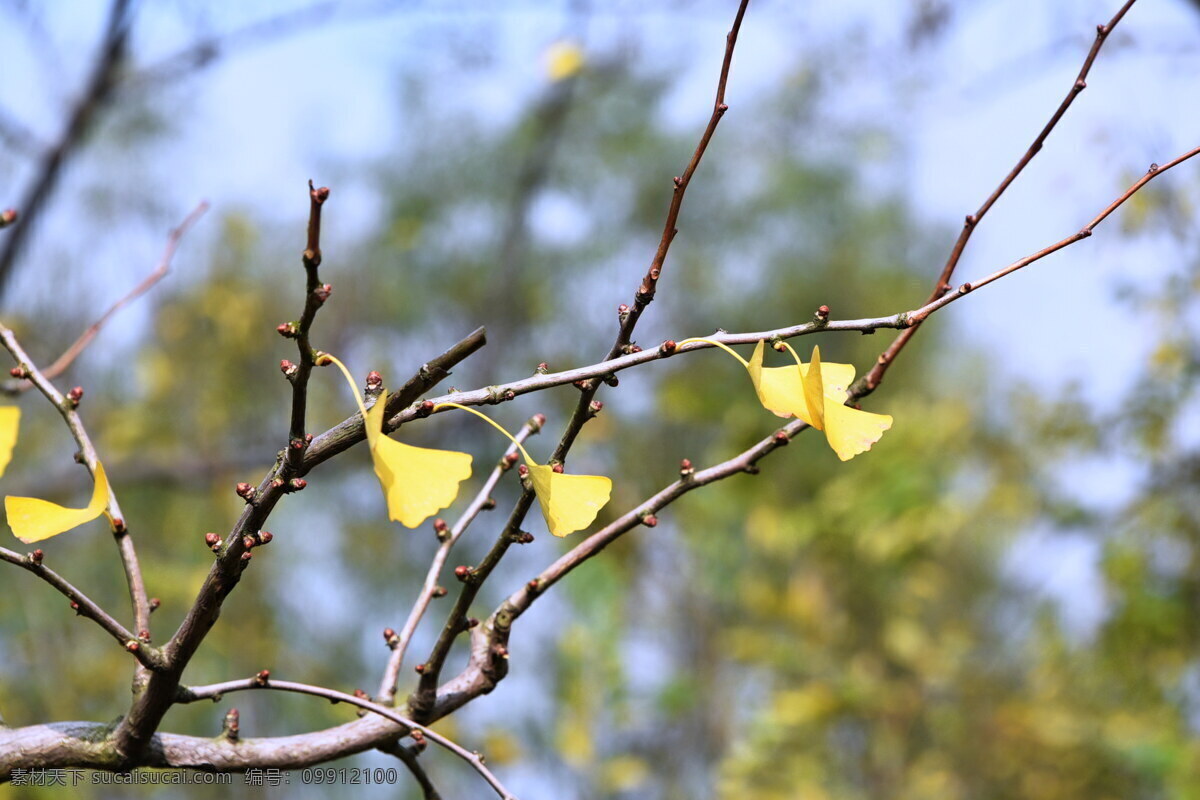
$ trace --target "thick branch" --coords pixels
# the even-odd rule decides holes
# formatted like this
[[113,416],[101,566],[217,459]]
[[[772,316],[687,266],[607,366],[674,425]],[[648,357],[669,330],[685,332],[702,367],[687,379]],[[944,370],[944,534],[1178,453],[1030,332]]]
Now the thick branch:
[[260,675],[254,678],[232,681],[200,687],[182,688],[177,699],[181,704],[206,699],[217,699],[232,692],[252,690],[270,690],[304,694],[353,705],[383,717],[404,728],[406,732],[418,731],[422,736],[456,755],[471,765],[504,800],[517,800],[485,766],[483,757],[477,752],[469,751],[442,735],[411,720],[392,709],[358,696],[312,685],[288,681],[280,681]]

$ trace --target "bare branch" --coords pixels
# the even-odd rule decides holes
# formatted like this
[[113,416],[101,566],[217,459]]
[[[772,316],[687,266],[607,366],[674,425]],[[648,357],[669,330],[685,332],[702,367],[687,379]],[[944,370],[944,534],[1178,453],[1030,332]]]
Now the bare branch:
[[23,222],[15,228],[0,248],[0,294],[4,291],[32,224],[36,222],[42,208],[53,191],[62,168],[76,150],[93,118],[110,97],[117,70],[126,52],[130,23],[130,0],[113,0],[109,12],[102,44],[93,64],[89,78],[82,95],[73,108],[63,131],[56,143],[45,153],[35,171],[33,180],[19,205]]
[[376,748],[383,752],[394,756],[404,763],[420,786],[425,800],[442,800],[440,794],[432,782],[418,758],[418,752],[416,748],[404,746],[397,740]]
[[[732,56],[748,0],[741,0],[731,30],[727,35],[725,53],[712,113],[698,145],[682,176],[674,179],[674,190],[660,243],[644,279],[635,296],[634,306],[623,316],[617,337],[605,360],[611,360],[630,349],[632,333],[643,310],[652,301],[656,285],[675,234],[678,217],[686,189],[705,152],[717,125],[727,109],[724,98]],[[410,706],[417,717],[422,720],[431,710],[436,698],[441,669],[454,637],[446,634],[449,630],[463,631],[468,629],[466,614],[479,589],[513,542],[533,502],[533,491],[529,489],[523,492],[489,553],[472,571],[472,580],[464,583],[447,620],[443,635],[426,661],[417,690],[410,699]],[[551,458],[554,463],[564,463],[571,447],[585,423],[593,416],[591,406],[601,382],[592,378],[581,383],[581,395]]]
[[92,619],[140,662],[146,669],[158,669],[164,664],[161,653],[122,625],[102,608],[79,590],[43,563],[40,549],[26,557],[5,548],[0,548],[0,559],[25,569],[43,580],[70,600],[72,609],[78,615]]
[[[975,228],[999,198],[1042,148],[1045,141],[1077,97],[1086,87],[1086,79],[1097,56],[1109,35],[1137,0],[1127,0],[1107,24],[1098,25],[1095,39],[1071,88],[1051,117],[1016,164],[974,214],[967,215],[962,229],[926,303],[931,304],[951,291],[950,281],[966,246]],[[903,331],[877,360],[875,365],[862,383],[860,397],[874,390],[882,380],[887,369],[916,332],[918,324]]]
[[471,765],[504,800],[517,800],[485,766],[483,757],[477,752],[469,751],[447,738],[430,729],[423,726],[389,708],[362,697],[308,684],[270,679],[265,672],[254,678],[190,688],[181,687],[177,702],[188,703],[206,699],[218,699],[222,696],[233,692],[251,690],[270,690],[296,693],[319,697],[335,702],[344,702],[374,713],[399,725],[409,732],[419,732],[422,736],[453,753]]
[[[0,323],[0,341],[18,363],[20,369],[60,413],[79,447],[79,458],[93,476],[98,459],[95,449],[76,409],[77,403],[61,394],[39,370],[21,346],[11,330]],[[138,558],[114,489],[110,483],[109,489],[108,510],[111,530],[121,555],[134,612],[135,628],[139,633],[150,630],[150,607]]]
[[[125,306],[138,298],[159,282],[168,274],[171,262],[182,238],[190,228],[208,209],[208,202],[201,202],[178,226],[169,233],[166,246],[155,270],[130,291],[111,306],[48,367],[41,372],[48,379],[52,380],[65,371],[96,337],[107,321]],[[4,394],[15,395],[33,386],[27,380],[14,380],[5,383],[0,389]]]

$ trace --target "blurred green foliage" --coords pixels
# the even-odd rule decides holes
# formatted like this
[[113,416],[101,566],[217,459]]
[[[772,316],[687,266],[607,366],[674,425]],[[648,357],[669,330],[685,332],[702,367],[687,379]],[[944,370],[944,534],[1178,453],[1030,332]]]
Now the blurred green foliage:
[[[512,639],[511,678],[440,728],[485,751],[509,783],[532,796],[605,798],[1186,798],[1200,796],[1195,607],[1200,598],[1196,445],[1177,443],[1196,394],[1197,341],[1188,321],[1198,280],[1193,266],[1160,293],[1146,290],[1129,301],[1162,332],[1137,391],[1111,419],[1068,396],[1053,399],[973,373],[936,384],[927,379],[949,348],[947,319],[929,324],[866,407],[893,415],[896,425],[871,452],[842,465],[817,436],[805,435],[764,462],[758,477],[740,476],[691,495],[581,569],[523,617]],[[396,387],[430,355],[482,323],[491,343],[443,385],[466,388],[597,360],[615,335],[617,303],[627,302],[655,247],[672,184],[697,135],[661,123],[668,83],[598,62],[575,80],[547,86],[508,127],[440,114],[435,86],[405,84],[405,118],[423,132],[378,163],[352,167],[374,177],[385,209],[380,226],[348,250],[326,249],[323,275],[336,290],[317,322],[313,343]],[[286,439],[287,386],[274,367],[295,350],[271,331],[300,310],[302,230],[275,230],[251,212],[224,215],[205,275],[154,295],[152,331],[119,374],[92,372],[85,414],[123,498],[152,592],[164,601],[155,621],[160,639],[177,625],[209,568],[203,532],[227,530],[241,508],[232,483],[257,479]],[[657,299],[638,332],[642,342],[796,323],[824,302],[841,318],[891,313],[923,297],[943,240],[914,223],[901,200],[866,184],[854,166],[880,152],[880,131],[865,130],[813,155],[804,146],[822,100],[813,74],[800,70],[755,119],[726,119],[690,191]],[[401,623],[436,544],[429,527],[412,534],[385,523],[382,498],[360,447],[320,469],[271,519],[276,541],[255,559],[186,677],[200,684],[271,669],[274,675],[335,687],[375,689],[386,655],[377,631]],[[734,454],[774,429],[739,366],[715,351],[623,373],[571,456],[571,471],[613,475],[616,494],[601,524],[675,478],[681,457],[703,466]],[[65,719],[110,719],[124,710],[129,659],[34,579],[7,569],[0,605],[1,707],[10,725]],[[1095,631],[1069,632],[1052,604],[1003,569],[1013,538],[1039,528],[1083,534],[1097,545],[1107,612]],[[170,712],[167,730],[216,736],[225,708],[239,706],[245,736],[285,735],[350,720],[351,711],[303,699],[255,694]],[[47,544],[48,560],[108,608],[123,608],[123,577],[98,524]],[[27,427],[13,472],[38,466],[45,496],[81,491],[65,437],[38,398],[26,397]],[[1149,465],[1118,509],[1097,509],[1056,480],[1077,459],[1112,457]],[[532,515],[536,543],[513,553],[482,593],[478,617],[572,543],[551,539]],[[403,429],[405,441],[468,449],[488,465],[504,445],[471,421],[446,417]],[[538,410],[551,419],[532,451],[544,455],[578,395],[568,386],[493,409],[510,428]],[[317,372],[310,409],[315,431],[353,413],[339,378]],[[883,334],[816,337],[828,360],[867,366],[889,340]],[[433,752],[430,765],[448,797],[481,796],[476,775]],[[475,563],[503,522],[503,510],[477,521],[451,563]],[[421,661],[443,612],[436,605],[409,661]],[[336,184],[325,227],[339,226]],[[501,509],[516,496],[509,483],[496,494]],[[985,417],[983,395],[1005,408]],[[31,315],[22,332],[36,338],[39,320]]]

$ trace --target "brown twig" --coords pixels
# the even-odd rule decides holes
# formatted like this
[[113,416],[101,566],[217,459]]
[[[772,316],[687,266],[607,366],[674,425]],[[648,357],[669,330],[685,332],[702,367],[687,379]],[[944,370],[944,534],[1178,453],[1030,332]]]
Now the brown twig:
[[393,709],[379,704],[362,697],[312,685],[288,681],[280,681],[261,675],[257,677],[197,687],[181,687],[176,700],[180,703],[189,703],[206,699],[220,699],[223,695],[238,691],[257,690],[271,690],[303,694],[322,698],[335,702],[344,702],[374,713],[399,725],[410,731],[419,731],[423,737],[453,753],[471,765],[504,800],[517,800],[485,765],[483,756],[479,753],[470,751],[432,730],[398,713]]
[[[19,367],[29,379],[60,413],[79,447],[78,458],[94,476],[98,456],[73,402],[63,396],[39,370],[22,347],[11,330],[0,323],[0,341],[18,363]],[[135,629],[140,632],[150,630],[150,614],[149,601],[135,548],[114,490],[111,483],[109,487],[108,512],[111,529],[123,562],[134,613]]]
[[[167,243],[156,268],[128,293],[113,304],[91,325],[49,366],[41,372],[46,378],[52,380],[65,371],[96,337],[107,321],[125,306],[140,297],[167,275],[175,253],[182,238],[196,221],[208,210],[208,202],[201,202],[181,223],[168,234]],[[25,380],[11,380],[0,386],[0,392],[10,395],[19,394],[33,385]]]
[[424,800],[442,800],[441,796],[419,760],[417,748],[403,745],[398,739],[377,747],[379,751],[392,755],[404,763],[422,790]]
[[20,567],[40,578],[70,600],[72,609],[79,615],[92,619],[140,662],[147,669],[159,669],[163,664],[162,653],[124,627],[114,618],[82,592],[43,563],[37,553],[24,556],[0,546],[0,559]]
[[[512,462],[507,458],[518,451],[517,444],[512,444],[507,449],[479,491],[454,525],[448,528],[442,536],[442,542],[432,561],[421,590],[400,633],[396,635],[396,642],[388,642],[392,649],[379,692],[380,702],[389,705],[393,704],[399,675],[405,654],[418,625],[438,589],[438,580],[451,550],[477,516],[491,500],[491,493],[505,472],[510,469]],[[518,442],[523,442],[531,435],[539,431],[545,419],[538,415],[528,421],[518,432],[515,437]]]
[[332,287],[320,283],[319,269],[322,259],[320,244],[321,210],[330,193],[327,187],[316,188],[310,179],[309,184],[310,212],[307,230],[307,241],[302,260],[306,274],[306,286],[305,305],[300,319],[289,334],[296,339],[300,361],[294,373],[288,375],[293,390],[290,428],[284,478],[289,479],[299,472],[308,442],[306,438],[306,416],[307,388],[314,362],[314,355],[309,336],[316,314],[328,297]]
[[[1097,56],[1109,35],[1137,0],[1127,0],[1107,24],[1098,24],[1095,39],[1074,82],[1065,97],[1029,147],[1015,165],[974,214],[967,215],[960,233],[926,303],[931,304],[951,291],[950,281],[973,231],[994,204],[1043,147],[1045,141],[1077,97],[1086,87],[1086,79]],[[861,396],[873,391],[880,383],[890,365],[916,333],[920,324],[918,320],[913,326],[903,331],[878,358],[874,366],[861,383]]]
[[972,291],[991,283],[1068,246],[1091,236],[1097,226],[1149,182],[1166,171],[1200,154],[1199,146],[1162,165],[1152,164],[1148,170],[1123,193],[1077,232],[1034,253],[1026,256],[976,281],[961,285],[956,291],[948,293],[909,314],[912,324],[916,325],[923,321],[931,314]]
[[33,180],[19,205],[23,222],[16,226],[0,248],[0,294],[4,291],[30,230],[31,223],[36,222],[44,205],[53,191],[63,167],[82,140],[91,120],[111,95],[117,71],[126,51],[130,26],[130,0],[113,0],[110,7],[102,43],[94,62],[84,91],[72,110],[62,134],[53,146],[46,151],[35,171]]
[[[642,313],[652,300],[671,244],[677,231],[676,225],[686,190],[727,107],[724,101],[727,81],[738,34],[749,0],[741,0],[732,27],[726,37],[726,46],[712,113],[695,151],[683,174],[674,179],[674,188],[661,239],[651,264],[635,296],[634,306],[623,313],[617,337],[605,360],[611,360],[626,352],[631,345],[633,331]],[[528,489],[522,493],[502,530],[487,555],[472,571],[472,579],[463,584],[437,642],[426,661],[417,690],[409,701],[414,714],[419,718],[430,712],[436,699],[440,673],[453,641],[467,626],[467,613],[480,587],[508,550],[533,502],[533,491]],[[595,414],[590,409],[600,384],[598,379],[583,381],[578,402],[551,457],[551,462],[562,464],[583,426]]]

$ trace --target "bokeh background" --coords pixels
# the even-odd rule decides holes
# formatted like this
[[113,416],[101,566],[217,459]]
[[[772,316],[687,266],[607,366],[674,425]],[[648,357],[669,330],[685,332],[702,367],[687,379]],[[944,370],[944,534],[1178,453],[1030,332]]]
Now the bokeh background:
[[[513,634],[510,678],[437,728],[481,751],[521,798],[1184,798],[1200,796],[1200,573],[1197,169],[1189,164],[1162,176],[1086,240],[936,314],[867,404],[897,421],[872,452],[842,465],[818,437],[806,435],[747,475],[690,495],[541,598]],[[286,439],[288,388],[276,365],[295,350],[272,329],[300,312],[307,179],[333,187],[325,212],[323,276],[336,290],[318,320],[313,343],[395,384],[478,324],[488,325],[489,344],[442,385],[470,388],[599,359],[655,248],[672,187],[707,120],[734,1],[687,2],[214,4],[133,2],[129,51],[31,228],[0,299],[0,311],[38,361],[48,364],[97,315],[153,269],[168,231],[203,198],[213,207],[183,242],[170,277],[113,321],[59,384],[86,386],[83,414],[121,496],[148,575],[159,639],[178,624],[210,565],[203,532],[227,530],[241,508],[232,484],[258,480]],[[1014,163],[1063,97],[1113,0],[908,0],[892,3],[753,0],[734,59],[725,117],[689,192],[658,296],[637,332],[641,342],[802,322],[822,303],[840,318],[886,315],[921,303],[960,226]],[[203,684],[258,672],[344,689],[376,687],[388,653],[378,632],[402,624],[436,544],[430,526],[412,533],[389,523],[365,454],[357,449],[323,467],[271,517],[275,542],[256,559],[185,678]],[[1141,0],[1109,40],[1074,108],[974,235],[957,277],[968,281],[1077,230],[1148,167],[1196,146],[1200,8],[1183,0]],[[576,447],[571,469],[615,477],[614,516],[673,479],[684,456],[703,466],[727,458],[773,429],[736,363],[712,351],[626,373]],[[115,717],[126,709],[129,658],[26,572],[0,569],[0,710],[8,724]],[[0,206],[18,205],[83,88],[109,13],[104,2],[0,1]],[[3,491],[72,501],[87,493],[67,431],[40,397],[23,395],[24,429]],[[239,707],[244,737],[295,733],[352,719],[345,707],[264,692],[171,711],[166,730],[216,736],[227,708]],[[53,565],[109,609],[125,609],[121,569],[100,522],[46,544]],[[478,617],[566,548],[530,516],[536,543],[514,552],[481,595]],[[504,445],[479,425],[447,418],[405,428],[405,441],[471,450],[486,465]],[[544,458],[577,395],[567,386],[494,409],[511,429],[537,411],[551,420],[532,450]],[[464,764],[431,749],[423,758],[445,797],[485,797],[488,790]],[[817,336],[826,358],[868,368],[891,334]],[[318,372],[310,407],[315,431],[354,411],[339,377]],[[502,522],[502,509],[473,525],[451,563],[475,563]],[[294,777],[289,787],[235,787],[245,797],[324,797]],[[579,73],[556,79],[547,60],[554,45],[583,53]],[[408,785],[353,788],[357,797],[419,797]],[[441,621],[436,606],[408,661],[420,661]],[[192,788],[143,790],[156,796],[217,796]],[[403,766],[377,753],[339,765]],[[16,797],[58,796],[55,790],[3,788]],[[496,495],[501,509],[515,496],[511,479]]]

